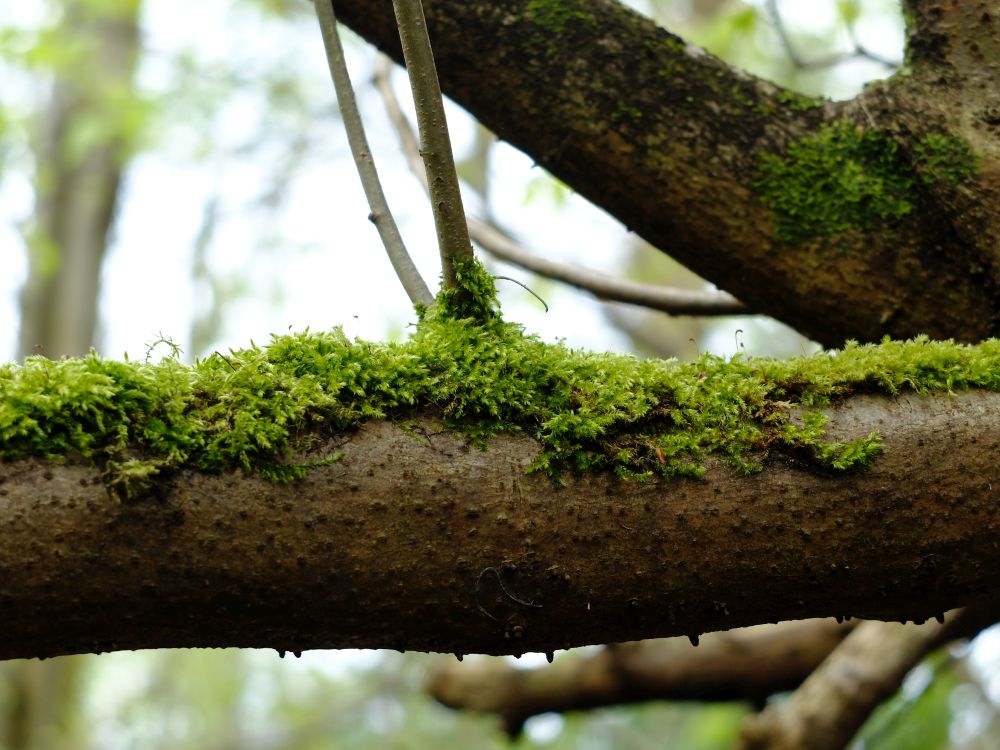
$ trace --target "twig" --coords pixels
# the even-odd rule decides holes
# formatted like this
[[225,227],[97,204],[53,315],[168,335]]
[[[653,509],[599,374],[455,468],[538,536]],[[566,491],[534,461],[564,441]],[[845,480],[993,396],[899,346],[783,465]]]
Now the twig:
[[461,259],[473,259],[473,252],[463,206],[443,105],[443,101],[427,30],[421,0],[393,0],[404,60],[407,68],[415,107],[421,146],[420,153],[425,166],[442,263],[443,283],[446,288],[457,287],[455,262]]
[[530,253],[490,225],[475,219],[469,219],[470,232],[477,243],[497,258],[534,272],[589,292],[601,299],[633,304],[675,315],[715,316],[745,314],[750,312],[744,304],[727,293],[675,288],[611,277],[587,268],[549,260]]
[[408,253],[385,198],[371,154],[351,83],[337,29],[337,23],[331,0],[318,0],[315,4],[330,70],[351,150],[371,211],[369,218],[375,225],[395,271],[412,303],[428,305],[433,303],[433,297]]
[[[492,255],[509,263],[589,292],[604,300],[630,303],[676,315],[714,316],[744,314],[750,312],[745,305],[727,293],[686,290],[614,278],[601,273],[577,266],[544,259],[525,250],[501,232],[486,222],[468,216],[468,230],[473,240]],[[376,65],[374,82],[397,133],[409,167],[426,190],[428,186],[423,163],[419,157],[417,141],[392,89],[390,78],[391,61],[381,54]]]
[[771,17],[780,42],[788,58],[796,68],[804,70],[827,68],[835,66],[852,59],[862,58],[879,64],[891,69],[900,68],[900,63],[883,57],[869,50],[861,44],[857,38],[852,24],[848,24],[848,33],[853,47],[851,51],[833,53],[826,56],[810,60],[806,60],[797,53],[792,44],[778,7],[777,0],[767,0],[766,5],[768,13]]

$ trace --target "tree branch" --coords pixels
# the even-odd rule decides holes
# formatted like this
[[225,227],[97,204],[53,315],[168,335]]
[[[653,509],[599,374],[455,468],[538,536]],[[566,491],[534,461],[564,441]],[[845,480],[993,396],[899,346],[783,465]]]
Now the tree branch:
[[70,462],[21,461],[0,466],[0,600],[6,619],[0,642],[0,658],[169,646],[235,646],[286,649],[361,647],[506,654],[719,630],[764,622],[839,614],[869,618],[924,619],[994,591],[1000,556],[994,537],[1000,514],[992,486],[1000,487],[1000,394],[974,391],[953,396],[853,397],[830,411],[829,439],[857,438],[878,424],[886,450],[867,473],[822,477],[779,461],[749,478],[715,462],[700,480],[629,482],[594,473],[571,479],[561,488],[544,476],[523,473],[539,446],[525,435],[496,438],[484,453],[431,420],[369,423],[353,434],[299,436],[312,459],[343,453],[342,461],[312,469],[305,479],[285,486],[238,473],[208,476],[182,472],[157,484],[154,496],[123,504],[109,496],[96,470]]
[[443,285],[448,289],[459,285],[455,267],[456,261],[474,258],[449,137],[443,101],[425,21],[421,0],[392,0],[404,58],[412,91],[421,143],[421,156],[425,165],[442,263]]
[[[612,0],[575,0],[557,12],[531,0],[436,0],[426,8],[443,90],[493,131],[657,247],[761,313],[772,315],[824,344],[918,335],[976,340],[1000,334],[1000,268],[992,239],[1000,235],[1000,148],[979,92],[996,89],[992,67],[971,63],[973,47],[937,45],[963,65],[942,71],[923,61],[909,74],[871,85],[855,101],[836,103],[810,100],[737,71]],[[834,122],[845,133],[865,134],[889,162],[832,154],[831,164],[841,164],[870,187],[882,162],[903,179],[903,202],[844,229],[807,222],[795,243],[780,236],[779,219],[761,188],[761,158],[765,153],[794,166],[788,147],[804,142],[818,148]],[[399,50],[385,0],[344,0],[339,13],[356,31],[398,59]],[[927,169],[927,146],[945,135],[981,155],[981,168],[952,182]],[[946,39],[959,23],[933,27],[935,14],[926,9],[919,14],[920,34]],[[842,195],[844,216],[852,216],[849,192]],[[982,6],[963,4],[965,15]]]
[[413,304],[431,305],[434,299],[407,251],[386,200],[368,144],[363,125],[357,106],[337,28],[337,22],[331,0],[316,0],[315,5],[330,70],[337,94],[337,98],[352,154],[371,210],[369,218],[375,225],[397,276]]
[[594,654],[559,660],[551,666],[533,669],[517,669],[505,661],[486,659],[463,662],[442,661],[428,677],[427,688],[429,694],[447,707],[499,715],[508,734],[515,737],[529,718],[547,712],[563,712],[654,700],[730,701],[743,699],[762,706],[771,694],[796,688],[829,654],[857,624],[853,621],[842,623],[829,619],[788,622],[707,634],[696,648],[685,638],[662,639],[611,645]]
[[815,750],[843,750],[875,709],[898,689],[906,675],[931,651],[956,638],[970,638],[996,621],[1000,613],[997,601],[989,601],[948,615],[942,622],[931,621],[920,625],[870,621],[861,623],[805,681],[788,700],[770,705],[762,713],[746,718],[736,750],[794,750],[805,747]]
[[[560,281],[589,292],[603,300],[623,302],[661,311],[671,315],[694,315],[705,316],[746,314],[750,312],[743,304],[725,292],[710,292],[674,288],[616,278],[578,266],[545,259],[527,251],[489,223],[470,217],[466,217],[469,233],[472,239],[494,257],[546,277]],[[393,91],[390,78],[390,59],[380,55],[373,82],[380,94],[390,120],[393,124],[399,138],[401,147],[411,170],[426,190],[428,186],[423,163],[420,159],[417,141]]]

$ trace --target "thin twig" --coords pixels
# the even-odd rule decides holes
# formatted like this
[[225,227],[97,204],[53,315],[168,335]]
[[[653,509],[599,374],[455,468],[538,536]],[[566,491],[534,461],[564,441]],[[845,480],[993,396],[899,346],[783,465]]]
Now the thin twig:
[[900,63],[881,56],[864,47],[857,38],[853,24],[848,24],[847,31],[854,49],[849,51],[833,53],[825,56],[809,60],[804,59],[797,53],[792,44],[778,7],[777,0],[767,0],[766,7],[774,25],[780,43],[789,59],[796,68],[804,70],[812,70],[833,67],[853,59],[865,59],[891,69],[896,69],[900,67]]
[[[750,313],[745,305],[727,293],[687,290],[614,278],[601,273],[577,266],[544,259],[525,250],[490,224],[467,216],[469,233],[475,242],[496,258],[549,278],[561,281],[605,300],[630,303],[676,315],[720,316]],[[381,54],[377,63],[374,82],[397,133],[409,167],[426,190],[427,182],[423,163],[419,157],[417,141],[392,89],[390,78],[391,60]]]
[[315,4],[329,66],[352,154],[371,210],[369,218],[375,225],[395,271],[412,303],[428,305],[433,304],[434,299],[407,251],[387,203],[367,141],[362,121],[359,113],[337,29],[337,23],[331,0],[318,0]]
[[403,52],[412,91],[420,138],[420,154],[425,165],[442,263],[443,283],[446,288],[457,287],[455,262],[461,259],[473,259],[473,253],[449,137],[442,96],[425,21],[421,0],[392,0]]

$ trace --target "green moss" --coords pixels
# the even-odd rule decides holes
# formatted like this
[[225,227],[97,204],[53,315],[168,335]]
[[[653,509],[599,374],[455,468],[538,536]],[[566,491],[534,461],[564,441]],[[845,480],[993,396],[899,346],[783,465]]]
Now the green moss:
[[459,258],[454,261],[456,286],[452,288],[443,288],[440,293],[436,305],[430,310],[419,311],[422,318],[428,314],[434,319],[470,319],[482,322],[494,321],[499,318],[499,304],[493,278],[477,260]]
[[[964,140],[951,136],[932,134],[922,139],[913,149],[912,164],[907,161],[896,142],[881,133],[840,121],[822,127],[818,135],[791,144],[784,155],[762,154],[757,158],[755,186],[772,213],[777,235],[792,244],[799,244],[815,237],[841,234],[853,228],[867,228],[900,219],[912,212],[917,202],[916,179],[925,184],[941,182],[953,186],[977,173],[981,159]],[[802,106],[815,106],[812,100],[804,100]]]
[[968,143],[961,139],[941,134],[932,134],[922,139],[916,148],[916,163],[922,181],[926,184],[941,182],[953,186],[977,174],[982,158],[972,151]]
[[824,102],[822,98],[806,96],[786,89],[780,92],[777,99],[783,104],[796,111],[803,112],[818,108],[823,106]]
[[549,57],[556,53],[560,47],[556,40],[575,25],[580,25],[591,29],[596,28],[597,23],[593,16],[593,10],[579,0],[530,0],[525,6],[526,16],[539,28],[539,33],[533,40]]
[[818,236],[841,234],[855,227],[868,228],[883,222],[901,219],[912,211],[916,200],[912,172],[903,159],[895,142],[877,131],[856,127],[844,120],[824,126],[817,135],[792,143],[784,155],[762,154],[757,158],[755,186],[772,213],[777,236],[796,245]]
[[428,310],[407,342],[382,344],[348,339],[341,330],[275,336],[266,347],[255,346],[186,366],[169,359],[156,365],[89,357],[54,361],[38,357],[0,368],[0,459],[11,460],[27,456],[83,458],[101,467],[107,486],[125,500],[149,493],[162,474],[186,468],[214,473],[236,467],[280,482],[302,477],[312,465],[295,456],[308,455],[309,441],[375,419],[411,420],[422,414],[433,414],[480,445],[501,432],[524,432],[539,440],[540,451],[531,468],[558,478],[568,472],[609,471],[626,478],[700,476],[713,453],[746,473],[759,471],[771,456],[789,455],[825,471],[863,470],[882,449],[876,432],[849,443],[825,442],[823,406],[855,392],[948,391],[975,386],[1000,391],[1000,341],[968,346],[922,339],[865,346],[851,345],[840,352],[787,361],[703,356],[693,362],[640,361],[628,356],[584,352],[541,342],[499,316],[492,287],[479,265],[463,270],[475,291],[456,308],[445,300]]
[[585,5],[571,0],[529,0],[525,7],[532,21],[554,35],[558,35],[564,33],[571,23],[577,22],[594,26],[595,22],[591,14],[587,12]]

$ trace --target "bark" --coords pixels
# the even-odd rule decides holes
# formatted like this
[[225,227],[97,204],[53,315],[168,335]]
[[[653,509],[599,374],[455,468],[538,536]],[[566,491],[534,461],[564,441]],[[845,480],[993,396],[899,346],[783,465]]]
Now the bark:
[[[1000,217],[1000,61],[994,28],[1000,21],[1000,0],[968,3],[912,3],[907,71],[870,87],[855,100],[802,109],[802,101],[775,86],[734,69],[611,0],[577,0],[555,4],[530,0],[429,0],[424,5],[444,92],[493,130],[641,236],[746,303],[827,344],[920,334],[974,340],[1000,334],[1000,269],[997,265]],[[897,142],[900,165],[906,170],[918,163],[922,141],[933,134],[962,138],[982,158],[977,176],[953,183],[916,174],[912,210],[902,217],[797,244],[781,239],[757,187],[757,153],[783,154],[791,142],[819,133],[821,125],[842,119]],[[345,0],[338,3],[339,18],[396,59],[400,57],[390,0]]]
[[358,647],[507,654],[711,631],[780,620],[837,615],[876,619],[921,620],[996,593],[998,509],[992,484],[1000,488],[1000,394],[975,391],[955,396],[854,397],[831,411],[831,439],[855,438],[878,426],[886,451],[864,475],[819,476],[778,461],[750,478],[716,465],[700,480],[638,483],[595,474],[572,478],[560,489],[548,478],[523,473],[538,446],[525,435],[497,438],[484,453],[426,419],[417,429],[379,421],[331,440],[326,451],[343,451],[344,458],[293,484],[277,485],[236,473],[218,476],[180,474],[161,484],[156,495],[122,505],[110,497],[94,468],[70,462],[25,461],[0,465],[0,609],[5,615],[0,658],[174,646],[236,646],[287,649]]

